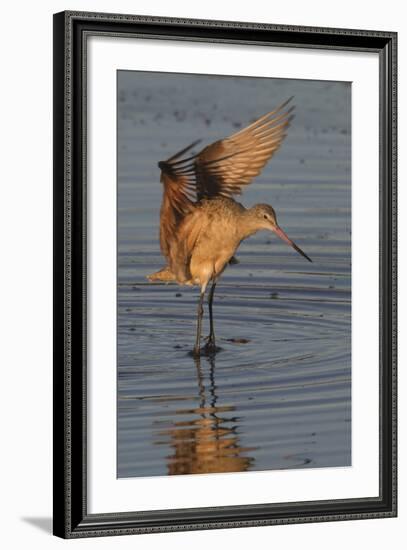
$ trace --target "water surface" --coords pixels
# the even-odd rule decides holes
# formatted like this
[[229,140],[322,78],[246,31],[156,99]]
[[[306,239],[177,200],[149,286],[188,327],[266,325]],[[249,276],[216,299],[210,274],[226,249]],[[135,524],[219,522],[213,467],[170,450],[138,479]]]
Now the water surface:
[[[120,71],[118,79],[118,477],[124,477],[316,467],[350,466],[351,462],[351,171],[350,84],[344,83],[156,74]],[[193,359],[189,354],[194,342],[198,289],[149,283],[145,276],[165,265],[159,249],[158,226],[161,191],[157,161],[167,158],[199,137],[205,145],[237,130],[294,94],[297,114],[281,149],[239,200],[247,206],[260,202],[272,203],[282,228],[313,260],[312,265],[270,233],[262,232],[242,243],[237,255],[240,264],[228,267],[217,286],[214,306],[217,342],[223,350],[213,358]],[[205,317],[204,333],[208,332],[208,323]]]

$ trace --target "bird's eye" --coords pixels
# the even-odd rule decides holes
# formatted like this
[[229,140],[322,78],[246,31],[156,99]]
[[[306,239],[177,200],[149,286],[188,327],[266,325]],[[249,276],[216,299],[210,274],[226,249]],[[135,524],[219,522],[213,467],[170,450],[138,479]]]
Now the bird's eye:
[[268,217],[265,213],[264,215],[264,219],[268,219]]

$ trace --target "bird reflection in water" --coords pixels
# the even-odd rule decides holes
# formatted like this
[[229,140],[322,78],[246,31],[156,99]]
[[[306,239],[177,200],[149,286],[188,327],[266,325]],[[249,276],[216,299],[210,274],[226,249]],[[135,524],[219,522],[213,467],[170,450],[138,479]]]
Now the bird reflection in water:
[[237,432],[239,418],[233,414],[235,407],[230,405],[222,406],[218,404],[218,398],[215,381],[215,366],[214,357],[208,357],[209,369],[207,388],[205,384],[205,378],[199,356],[193,360],[196,366],[199,397],[199,406],[194,409],[186,409],[175,411],[178,415],[188,417],[187,419],[174,422],[172,427],[164,431],[157,432],[160,438],[155,444],[164,444],[172,447],[172,452],[167,458],[168,475],[240,472],[247,471],[255,459],[246,455],[255,448],[241,446]]

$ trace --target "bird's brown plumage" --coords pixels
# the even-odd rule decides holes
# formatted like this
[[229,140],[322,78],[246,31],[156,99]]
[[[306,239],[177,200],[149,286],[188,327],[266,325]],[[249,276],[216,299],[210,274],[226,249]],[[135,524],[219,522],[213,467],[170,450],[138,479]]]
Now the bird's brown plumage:
[[[160,214],[160,248],[168,262],[170,270],[178,282],[190,282],[189,264],[193,248],[196,244],[199,236],[210,221],[206,209],[201,209],[202,199],[230,198],[241,193],[242,188],[249,184],[260,172],[280,146],[286,135],[286,131],[293,117],[293,107],[285,109],[291,98],[276,109],[262,116],[248,126],[228,137],[208,145],[198,153],[186,158],[181,158],[199,142],[195,142],[170,158],[159,163],[163,188],[163,199]],[[161,279],[155,273],[150,279],[154,280]]]
[[212,306],[216,284],[228,263],[232,263],[234,255],[242,240],[263,229],[270,230],[310,262],[312,261],[288,236],[278,224],[276,214],[272,206],[268,204],[257,204],[248,209],[234,199],[259,173],[281,145],[292,117],[292,107],[285,109],[289,100],[276,109],[262,116],[245,128],[228,137],[208,145],[198,153],[184,157],[198,142],[192,144],[165,161],[159,162],[163,187],[163,198],[160,214],[160,246],[168,265],[148,277],[152,281],[175,281],[182,284],[196,284],[200,286],[200,295],[198,303],[196,339],[193,353],[197,358],[200,354],[203,311],[203,302],[208,283],[211,282],[208,299],[210,330],[204,352],[211,354],[216,351]]

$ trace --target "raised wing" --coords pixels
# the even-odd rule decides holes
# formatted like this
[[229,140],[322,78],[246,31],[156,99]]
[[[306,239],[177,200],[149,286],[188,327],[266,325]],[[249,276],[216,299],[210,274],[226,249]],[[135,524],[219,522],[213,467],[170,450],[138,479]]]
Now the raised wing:
[[245,128],[229,137],[205,147],[200,153],[184,158],[184,154],[191,150],[200,140],[193,143],[167,160],[158,163],[164,188],[160,217],[160,249],[172,265],[171,256],[179,246],[176,241],[179,237],[177,230],[186,215],[194,212],[196,200],[221,196],[229,197],[235,194],[240,194],[242,187],[249,184],[260,172],[280,146],[286,135],[287,129],[293,117],[292,112],[294,107],[285,109],[292,97],[276,109],[264,115]]
[[217,196],[230,196],[241,193],[241,188],[249,184],[256,177],[278,149],[286,135],[287,129],[293,117],[292,112],[294,107],[284,110],[292,97],[276,109],[264,115],[245,128],[225,139],[215,142],[203,149],[201,153],[193,160],[196,173],[196,182],[198,198],[211,198]]
[[179,161],[177,159],[183,155],[197,144],[200,141],[196,141],[184,149],[165,161],[158,162],[158,165],[161,170],[161,181],[163,184],[163,197],[160,214],[160,246],[164,255],[169,259],[171,245],[176,237],[176,230],[179,224],[185,216],[193,210],[196,199],[196,181],[194,168],[185,165],[185,161],[190,161],[193,157]]

